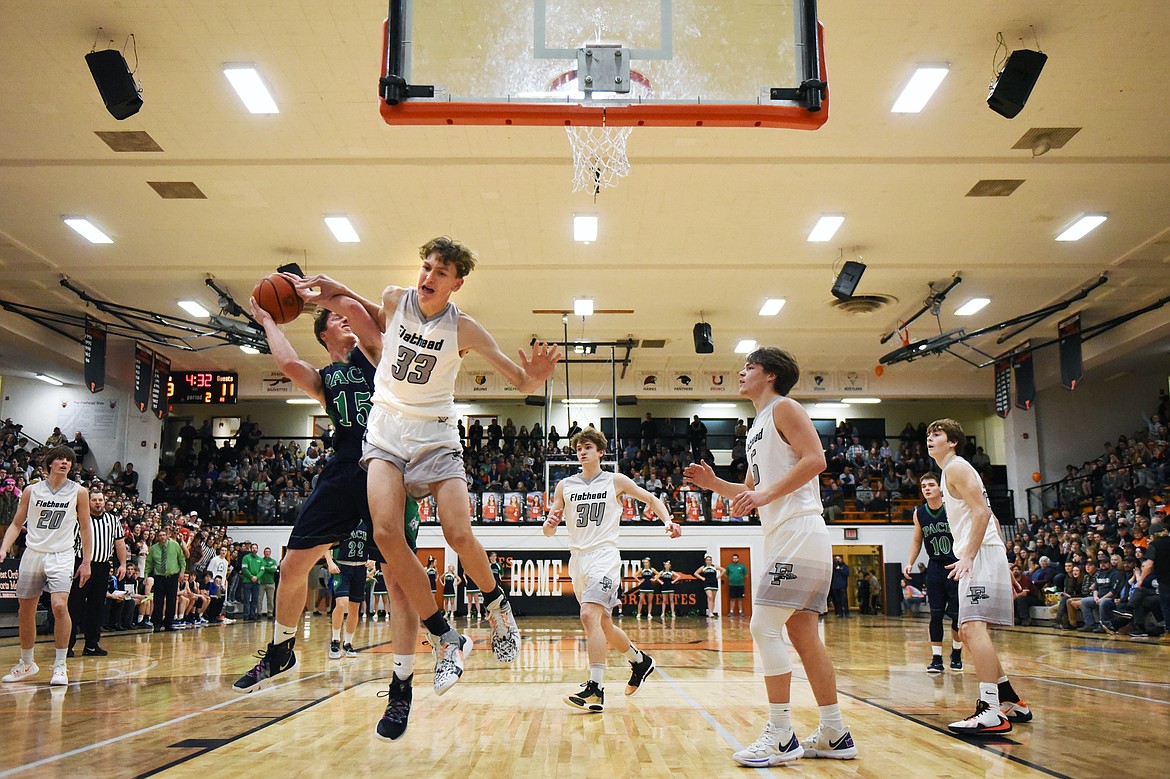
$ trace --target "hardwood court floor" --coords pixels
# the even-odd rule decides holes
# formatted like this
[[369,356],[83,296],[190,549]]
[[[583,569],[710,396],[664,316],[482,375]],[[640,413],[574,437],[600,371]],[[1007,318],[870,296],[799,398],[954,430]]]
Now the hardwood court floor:
[[[300,668],[291,682],[251,696],[237,696],[227,689],[254,661],[251,654],[267,639],[262,623],[244,623],[164,634],[116,634],[102,639],[111,656],[70,660],[71,683],[66,689],[47,686],[52,646],[37,644],[41,672],[34,682],[0,688],[0,776],[132,777],[158,774],[201,778],[270,776],[582,777],[745,776],[752,771],[732,764],[729,753],[755,739],[766,717],[762,680],[755,673],[747,623],[733,619],[621,620],[632,639],[655,656],[660,669],[635,697],[622,696],[628,667],[616,653],[610,652],[605,714],[587,716],[561,703],[586,676],[587,662],[576,619],[522,618],[525,643],[518,663],[506,667],[491,656],[485,624],[470,627],[477,644],[462,682],[441,698],[432,693],[429,655],[420,643],[410,728],[399,742],[380,741],[373,735],[391,665],[388,624],[362,623],[355,644],[366,649],[358,658],[329,662],[325,652],[329,634],[326,617],[308,618],[298,648]],[[856,617],[824,622],[824,635],[838,670],[842,709],[862,754],[854,761],[803,760],[787,768],[760,770],[765,776],[792,772],[832,776],[1164,776],[1170,712],[1170,641],[1141,642],[1028,627],[996,631],[1002,658],[1037,717],[998,741],[968,741],[947,734],[945,724],[970,713],[978,688],[972,669],[933,677],[924,672],[928,656],[925,620]],[[798,664],[793,688],[794,722],[801,737],[816,726],[815,704]],[[8,668],[19,656],[15,639],[0,640],[0,667]]]

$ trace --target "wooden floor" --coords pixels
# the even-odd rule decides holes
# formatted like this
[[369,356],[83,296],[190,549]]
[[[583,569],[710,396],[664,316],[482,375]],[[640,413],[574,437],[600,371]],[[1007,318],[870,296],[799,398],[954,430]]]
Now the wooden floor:
[[[531,618],[520,621],[525,640],[520,660],[508,667],[492,658],[482,623],[469,629],[477,643],[462,682],[440,699],[432,693],[429,655],[419,654],[410,730],[396,743],[373,736],[391,666],[389,625],[362,623],[355,644],[366,649],[358,658],[330,662],[325,655],[330,630],[324,617],[308,618],[297,648],[301,666],[294,680],[262,693],[237,697],[228,689],[267,638],[261,623],[243,623],[164,634],[118,634],[102,639],[111,656],[70,660],[70,686],[48,687],[51,645],[39,642],[36,655],[42,670],[35,682],[0,688],[0,776],[103,776],[247,777],[266,776],[587,777],[742,776],[752,772],[731,762],[730,752],[755,740],[766,717],[762,679],[754,673],[750,633],[740,619],[621,620],[633,640],[656,657],[660,669],[634,698],[622,696],[628,665],[610,652],[605,714],[592,716],[571,710],[560,701],[588,675],[577,622],[569,618]],[[856,617],[824,622],[825,638],[838,671],[842,708],[862,755],[855,761],[803,760],[790,767],[756,771],[770,776],[794,771],[832,776],[1162,776],[1170,743],[1170,641],[1133,641],[1031,628],[996,631],[1002,659],[1037,718],[997,741],[967,741],[946,733],[945,724],[970,713],[978,690],[973,670],[929,676],[925,620]],[[793,697],[796,731],[801,737],[816,726],[816,707],[797,663]],[[0,667],[8,668],[19,657],[15,639],[0,640]]]

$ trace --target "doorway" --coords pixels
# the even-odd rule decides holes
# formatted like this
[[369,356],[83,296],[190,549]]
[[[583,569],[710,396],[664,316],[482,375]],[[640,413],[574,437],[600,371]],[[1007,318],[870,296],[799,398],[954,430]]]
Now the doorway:
[[[744,582],[745,590],[743,605],[746,617],[750,618],[752,611],[752,577],[750,567],[750,547],[721,547],[719,554],[719,567],[726,569],[731,562],[733,555],[738,555],[740,562],[749,568]],[[720,613],[724,615],[730,615],[730,600],[729,585],[726,581],[721,584]]]
[[[841,555],[850,569],[849,585],[847,590],[848,602],[851,611],[857,608],[862,614],[881,613],[884,609],[884,577],[883,548],[879,545],[836,545],[832,547],[833,556]],[[872,570],[879,581],[875,592],[870,587],[870,598],[872,605],[859,603],[858,594],[858,583],[863,571]]]
[[[434,593],[435,604],[436,608],[442,608],[442,577],[445,570],[445,547],[424,547],[417,550],[416,555],[423,567],[426,568],[428,559],[432,557],[435,559],[434,566],[436,570],[436,589]],[[424,618],[430,615],[420,615],[420,618]]]

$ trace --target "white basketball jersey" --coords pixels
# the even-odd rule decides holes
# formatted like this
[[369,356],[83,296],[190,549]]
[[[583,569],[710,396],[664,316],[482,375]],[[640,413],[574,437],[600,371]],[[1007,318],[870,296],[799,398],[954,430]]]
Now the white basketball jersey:
[[[960,469],[969,470],[979,484],[981,480],[973,466],[963,458],[956,455],[943,467],[940,484],[947,516],[954,541],[953,549],[957,552],[966,550],[974,523],[967,503],[952,496],[947,488],[947,473]],[[981,545],[1004,545],[997,529],[997,524],[994,515],[989,519]],[[982,497],[988,507],[991,506],[985,489]]]
[[384,333],[382,355],[375,375],[373,403],[389,411],[422,418],[454,416],[454,387],[462,359],[459,352],[458,329],[459,311],[450,301],[443,311],[428,319],[424,318],[419,308],[416,289],[411,287],[403,294]]
[[[777,398],[758,414],[748,434],[747,449],[749,469],[757,489],[764,488],[781,480],[789,473],[799,460],[791,446],[780,437],[773,420],[773,407],[781,398]],[[790,493],[758,509],[766,536],[789,519],[799,516],[824,513],[818,489],[818,480],[814,478]]]
[[72,551],[78,532],[77,499],[79,484],[69,479],[55,492],[46,480],[39,481],[27,489],[31,493],[25,526],[27,530],[26,547],[31,550],[42,553],[50,553]]
[[581,474],[572,475],[561,482],[565,506],[564,521],[568,528],[570,550],[574,552],[588,551],[606,545],[616,546],[619,534],[622,511],[620,496],[614,482],[615,474],[602,470],[592,481],[586,481]]

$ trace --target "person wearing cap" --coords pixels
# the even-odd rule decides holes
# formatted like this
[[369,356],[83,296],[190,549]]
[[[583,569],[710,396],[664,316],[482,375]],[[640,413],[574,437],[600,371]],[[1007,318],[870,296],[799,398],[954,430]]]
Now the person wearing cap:
[[1080,628],[1080,632],[1091,632],[1102,633],[1106,632],[1101,623],[1101,618],[1111,612],[1124,582],[1121,573],[1115,569],[1109,556],[1102,552],[1097,555],[1098,569],[1090,583],[1090,594],[1081,599],[1079,606],[1084,620],[1084,625]]

